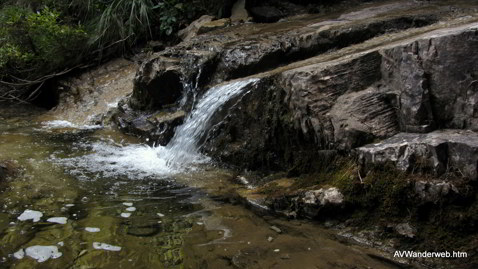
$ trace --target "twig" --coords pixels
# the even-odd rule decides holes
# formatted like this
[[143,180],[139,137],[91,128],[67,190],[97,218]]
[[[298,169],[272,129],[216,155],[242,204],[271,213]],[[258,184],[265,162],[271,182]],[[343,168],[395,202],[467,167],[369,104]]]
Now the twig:
[[40,89],[43,85],[45,81],[43,81],[25,100],[31,100],[35,98],[32,98]]
[[360,173],[360,169],[357,169],[359,179],[360,179],[361,184],[363,184],[364,183]]

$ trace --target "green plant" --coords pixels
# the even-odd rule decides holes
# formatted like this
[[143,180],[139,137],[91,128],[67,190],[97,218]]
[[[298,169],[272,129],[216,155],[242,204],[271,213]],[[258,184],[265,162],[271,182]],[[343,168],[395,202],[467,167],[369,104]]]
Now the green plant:
[[168,36],[172,34],[174,30],[176,30],[178,26],[178,20],[183,17],[184,11],[184,4],[180,3],[176,0],[166,0],[160,3],[155,7],[159,8],[161,14],[159,19],[160,23],[160,32]]
[[82,42],[86,40],[87,34],[81,26],[73,26],[62,24],[59,18],[60,14],[56,11],[45,8],[41,12],[29,14],[26,19],[28,34],[31,40],[36,59],[38,61],[46,64],[47,69],[53,70],[72,59],[76,58],[77,52],[82,50],[83,48]]
[[90,44],[94,45],[101,49],[115,45],[121,45],[121,48],[125,49],[132,46],[138,39],[145,36],[152,37],[151,26],[151,14],[155,5],[152,0],[112,0],[104,9],[98,19],[92,22],[93,29],[90,41]]
[[[87,38],[87,34],[82,26],[65,24],[61,19],[59,12],[46,7],[36,13],[26,7],[10,6],[5,6],[0,12],[0,79],[3,85],[8,85],[9,98],[16,99],[29,99],[35,97],[31,95],[24,96],[29,85],[34,85],[44,82],[42,78],[57,70],[66,68],[81,61],[81,51],[85,48],[84,44]],[[0,99],[5,99],[6,94],[0,91]]]

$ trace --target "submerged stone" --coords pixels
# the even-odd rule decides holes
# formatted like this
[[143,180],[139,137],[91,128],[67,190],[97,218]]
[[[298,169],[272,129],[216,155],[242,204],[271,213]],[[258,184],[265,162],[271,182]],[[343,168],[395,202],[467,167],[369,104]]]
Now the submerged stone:
[[129,218],[131,215],[131,213],[121,213],[120,216],[124,218]]
[[93,242],[93,248],[95,249],[111,251],[120,251],[122,249],[121,247],[108,244],[105,243]]
[[31,220],[30,219],[34,221],[32,222],[38,222],[41,218],[43,215],[43,213],[41,212],[27,209],[18,217],[16,218],[21,221]]
[[100,232],[100,228],[92,227],[87,227],[86,226],[85,231],[93,233]]
[[27,247],[25,250],[25,254],[30,257],[36,260],[40,263],[46,261],[51,258],[52,259],[56,259],[62,256],[62,253],[58,251],[58,247],[54,246],[43,246],[37,245],[35,246]]
[[47,219],[47,222],[49,222],[61,224],[66,224],[68,219],[65,217],[54,217]]
[[23,259],[25,255],[25,253],[23,249],[21,249],[19,250],[12,255],[17,259]]

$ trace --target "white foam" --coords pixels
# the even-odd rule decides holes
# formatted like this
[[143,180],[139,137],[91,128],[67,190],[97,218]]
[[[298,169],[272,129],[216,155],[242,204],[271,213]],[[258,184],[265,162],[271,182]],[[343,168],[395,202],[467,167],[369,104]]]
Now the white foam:
[[121,217],[125,218],[129,218],[131,215],[131,213],[121,213]]
[[133,212],[136,211],[136,208],[134,207],[130,207],[126,208],[126,212],[127,211]]
[[[53,161],[68,167],[73,174],[79,174],[85,176],[85,171],[107,177],[127,176],[132,179],[141,179],[149,177],[165,177],[182,172],[195,169],[196,164],[207,163],[210,159],[200,153],[198,142],[201,138],[210,128],[209,122],[215,113],[220,108],[230,99],[239,95],[245,87],[259,80],[254,78],[252,79],[235,81],[230,83],[214,87],[208,90],[200,100],[182,125],[178,127],[176,132],[169,144],[165,146],[150,147],[146,145],[120,145],[110,141],[102,141],[87,145],[79,145],[92,151],[93,153],[77,157],[62,159],[52,156]],[[72,127],[72,123],[61,121],[48,122],[49,126],[67,126]]]
[[133,206],[133,203],[129,202],[123,202],[123,205],[130,207]]
[[122,247],[110,245],[105,243],[93,242],[93,247],[94,249],[98,249],[110,251],[120,251]]
[[65,217],[53,217],[48,219],[47,218],[47,222],[62,224],[66,224],[68,219]]
[[55,120],[51,121],[43,122],[42,124],[45,129],[54,129],[65,128],[80,129],[84,130],[93,129],[103,128],[101,126],[97,125],[78,125],[68,121],[64,120]]
[[166,161],[158,157],[157,150],[146,145],[119,145],[108,142],[99,142],[91,145],[82,145],[86,147],[91,146],[93,153],[82,156],[62,159],[52,156],[53,161],[70,168],[71,173],[83,174],[86,171],[93,173],[102,175],[106,177],[116,177],[124,175],[132,179],[141,179],[152,176],[165,175],[170,175],[173,171],[166,165]]
[[41,218],[43,215],[43,213],[41,212],[27,209],[18,217],[16,218],[21,221],[31,220],[30,219],[34,221],[32,222],[38,222]]
[[73,204],[66,204],[65,207],[73,207],[75,205]]
[[156,214],[160,217],[164,217],[165,215],[161,213],[158,213]]
[[62,256],[62,253],[58,251],[58,247],[56,246],[43,246],[35,245],[37,246],[32,246],[25,249],[25,254],[41,263],[51,258],[54,259],[58,258]]
[[87,227],[84,229],[88,232],[94,233],[99,232],[100,232],[100,228],[92,227]]

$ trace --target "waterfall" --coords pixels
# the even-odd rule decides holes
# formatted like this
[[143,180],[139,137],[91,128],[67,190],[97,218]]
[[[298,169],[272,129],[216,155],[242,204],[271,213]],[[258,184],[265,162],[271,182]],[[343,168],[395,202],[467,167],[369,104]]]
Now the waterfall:
[[201,154],[198,143],[202,136],[208,131],[211,119],[215,112],[219,109],[229,100],[241,94],[246,86],[255,83],[259,79],[253,78],[233,82],[211,88],[204,94],[182,125],[178,127],[172,139],[167,146],[150,147],[143,144],[130,144],[123,145],[104,139],[91,144],[80,142],[74,145],[79,149],[83,149],[92,152],[85,155],[75,156],[68,158],[59,158],[53,154],[50,158],[53,162],[68,167],[70,173],[86,179],[90,178],[90,173],[107,177],[120,177],[125,176],[131,179],[140,179],[148,177],[160,177],[194,169],[194,164],[207,163],[209,158]]
[[157,146],[157,149],[159,158],[166,160],[167,165],[172,168],[181,168],[186,164],[207,162],[208,158],[199,153],[199,148],[197,144],[199,140],[207,131],[210,119],[219,108],[232,98],[240,94],[245,87],[259,80],[255,78],[245,80],[235,81],[224,85],[216,86],[208,90],[202,98],[198,102],[186,120],[184,124],[178,127],[172,139],[166,147]]

